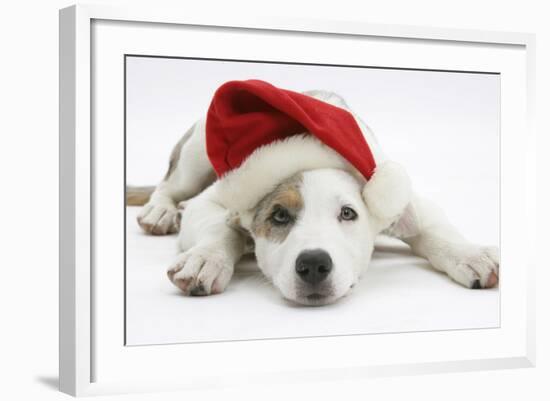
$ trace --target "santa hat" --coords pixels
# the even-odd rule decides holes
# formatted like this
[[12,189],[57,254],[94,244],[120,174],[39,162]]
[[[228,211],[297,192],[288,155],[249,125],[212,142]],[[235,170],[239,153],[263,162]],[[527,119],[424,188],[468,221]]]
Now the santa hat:
[[377,165],[364,134],[355,118],[348,110],[307,95],[278,88],[262,80],[228,81],[216,91],[207,114],[206,125],[206,143],[208,156],[219,179],[217,186],[217,198],[227,208],[237,212],[251,209],[280,182],[298,172],[321,168],[334,168],[347,170],[364,178],[365,183],[362,194],[370,213],[381,220],[390,220],[401,214],[410,199],[410,182],[403,169],[395,163],[387,162]]

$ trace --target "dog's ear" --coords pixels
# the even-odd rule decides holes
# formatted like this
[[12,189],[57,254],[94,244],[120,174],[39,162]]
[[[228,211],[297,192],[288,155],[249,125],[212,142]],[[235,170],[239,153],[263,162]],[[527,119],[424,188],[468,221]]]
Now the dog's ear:
[[402,166],[394,162],[386,161],[377,166],[374,173],[364,186],[362,193],[363,198],[372,217],[376,219],[378,232],[382,231],[394,222],[403,212],[411,200],[412,194],[410,179]]

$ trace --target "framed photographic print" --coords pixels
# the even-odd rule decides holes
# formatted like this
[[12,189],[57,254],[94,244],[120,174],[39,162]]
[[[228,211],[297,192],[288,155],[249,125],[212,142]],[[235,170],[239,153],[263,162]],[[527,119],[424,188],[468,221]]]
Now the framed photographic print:
[[534,36],[526,34],[278,19],[231,20],[173,12],[74,5],[60,11],[60,389],[74,395],[200,388],[257,382],[268,383],[533,366],[534,362],[534,253],[530,252],[534,235],[534,135],[530,126],[534,79]]

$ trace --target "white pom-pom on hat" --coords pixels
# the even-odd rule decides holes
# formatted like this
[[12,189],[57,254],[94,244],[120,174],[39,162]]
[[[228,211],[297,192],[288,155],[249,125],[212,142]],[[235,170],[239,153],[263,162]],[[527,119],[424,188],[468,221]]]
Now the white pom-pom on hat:
[[372,176],[366,183],[363,189],[362,194],[364,200],[371,215],[376,218],[383,227],[381,229],[385,228],[399,217],[411,200],[412,192],[410,179],[404,169],[400,164],[390,161],[385,161],[377,166]]

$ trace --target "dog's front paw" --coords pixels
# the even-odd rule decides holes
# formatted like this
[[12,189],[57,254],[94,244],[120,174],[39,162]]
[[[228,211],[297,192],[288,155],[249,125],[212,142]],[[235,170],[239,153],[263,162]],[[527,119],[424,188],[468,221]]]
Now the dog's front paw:
[[482,247],[472,246],[464,249],[454,255],[450,259],[450,263],[446,266],[445,270],[450,277],[466,287],[474,289],[489,288],[497,286],[499,279],[499,255],[498,248],[494,247]]
[[178,209],[169,203],[161,204],[147,203],[141,210],[137,218],[138,223],[140,226],[146,233],[156,235],[164,235],[174,233],[178,231]]
[[216,294],[224,291],[228,284],[232,276],[234,267],[230,259],[218,250],[210,249],[193,248],[179,255],[175,263],[169,268],[167,273],[170,280],[176,286],[186,295],[196,296]]

